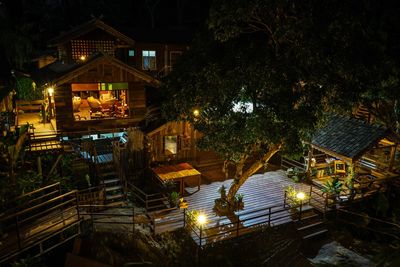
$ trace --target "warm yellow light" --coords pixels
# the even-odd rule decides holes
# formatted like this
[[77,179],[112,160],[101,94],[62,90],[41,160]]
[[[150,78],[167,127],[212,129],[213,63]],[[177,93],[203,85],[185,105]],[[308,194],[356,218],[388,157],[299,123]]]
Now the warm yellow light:
[[83,61],[87,60],[86,59],[86,57],[87,56],[84,55],[80,56],[80,60]]
[[300,200],[304,200],[306,196],[305,195],[303,192],[300,192],[296,194],[296,197]]
[[49,95],[52,96],[54,92],[54,88],[52,87],[48,87],[47,90]]
[[197,218],[197,223],[201,226],[205,224],[207,220],[207,218],[205,214],[199,214]]
[[197,117],[200,115],[200,111],[197,109],[196,108],[193,112],[193,114],[196,118]]

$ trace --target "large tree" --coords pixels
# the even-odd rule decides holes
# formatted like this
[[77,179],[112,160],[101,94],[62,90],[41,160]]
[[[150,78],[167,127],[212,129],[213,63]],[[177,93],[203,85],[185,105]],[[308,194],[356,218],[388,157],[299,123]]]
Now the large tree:
[[[169,99],[163,107],[168,119],[181,119],[190,121],[198,131],[204,134],[199,143],[199,147],[216,151],[229,163],[235,165],[234,181],[227,195],[228,202],[232,203],[235,195],[242,184],[253,174],[268,163],[269,159],[278,151],[294,153],[301,150],[301,140],[306,138],[316,124],[320,109],[319,102],[321,87],[303,83],[302,78],[305,74],[302,69],[297,67],[299,64],[294,52],[283,48],[278,52],[265,35],[240,36],[223,43],[216,42],[208,31],[197,38],[196,42],[174,69],[174,72],[164,81],[164,90]],[[195,109],[199,110],[199,116],[192,114]],[[251,166],[245,165],[251,158]]]
[[[228,194],[228,200],[232,201],[234,195],[247,178],[260,168],[279,150],[292,153],[299,149],[300,141],[306,139],[318,121],[322,111],[350,111],[357,103],[365,103],[384,124],[395,131],[398,126],[397,110],[399,98],[399,47],[396,42],[399,32],[398,7],[388,2],[367,0],[357,1],[347,1],[333,0],[327,1],[309,0],[305,1],[269,0],[219,0],[214,3],[210,12],[209,31],[200,36],[192,48],[163,84],[169,99],[164,109],[169,119],[187,119],[204,135],[199,145],[216,151],[236,166],[233,184]],[[234,110],[235,104],[245,102],[253,103],[253,112],[244,109]],[[244,163],[252,156],[258,160],[244,171]],[[194,109],[200,109],[200,115],[196,117],[191,114]]]
[[350,1],[330,0],[326,1],[310,0],[305,1],[283,0],[252,0],[248,1],[232,0],[220,0],[214,2],[210,18],[210,27],[218,40],[225,41],[244,34],[258,32],[268,36],[270,41],[278,51],[285,45],[301,48],[299,56],[307,59],[301,64],[309,70],[311,75],[303,78],[304,82],[313,82],[322,85],[326,93],[324,100],[326,109],[344,112],[351,112],[352,108],[360,104],[367,106],[378,122],[383,124],[394,132],[399,132],[400,117],[399,113],[400,85],[399,75],[400,67],[400,47],[397,42],[400,35],[400,5],[394,1],[380,1],[368,0]]

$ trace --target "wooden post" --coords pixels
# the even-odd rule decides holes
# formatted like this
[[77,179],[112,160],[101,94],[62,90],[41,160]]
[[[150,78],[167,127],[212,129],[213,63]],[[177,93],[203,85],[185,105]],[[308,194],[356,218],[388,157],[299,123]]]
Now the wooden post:
[[237,223],[236,235],[238,238],[239,234],[239,218],[237,218],[237,220],[236,225]]
[[285,189],[284,194],[284,203],[283,207],[285,208],[286,206],[287,192]]
[[184,208],[183,211],[184,216],[183,217],[183,228],[187,227],[186,226],[186,208]]
[[269,209],[268,220],[268,226],[270,226],[271,216],[271,207],[269,207],[268,211]]
[[302,215],[302,200],[300,201],[299,214],[299,221],[301,221]]
[[39,176],[43,179],[42,169],[41,162],[41,158],[39,155],[37,159],[37,164],[38,172]]
[[199,229],[200,229],[199,241],[199,245],[201,248],[202,244],[202,225],[200,225]]
[[313,152],[314,148],[312,146],[309,150],[308,155],[308,159],[306,173],[308,181],[311,181],[311,164],[313,156]]
[[397,146],[397,144],[391,147],[390,155],[389,170],[390,171],[392,171],[394,163]]

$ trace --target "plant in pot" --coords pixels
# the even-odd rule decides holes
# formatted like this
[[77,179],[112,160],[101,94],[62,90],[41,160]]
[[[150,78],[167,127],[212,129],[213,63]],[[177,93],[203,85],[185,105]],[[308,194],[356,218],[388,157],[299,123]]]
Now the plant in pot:
[[223,184],[218,190],[218,193],[220,193],[220,196],[221,200],[226,200],[226,188]]
[[169,200],[172,207],[176,207],[178,206],[180,197],[178,192],[174,191],[170,193]]
[[240,210],[244,208],[243,195],[244,194],[239,194],[241,193],[235,195],[235,210]]
[[227,197],[226,192],[226,188],[223,184],[218,190],[219,195],[220,193],[220,198],[215,199],[214,211],[218,214],[222,215],[229,211],[229,207],[228,203],[226,199]]
[[339,196],[343,189],[342,186],[344,185],[339,181],[338,177],[336,177],[331,181],[327,181],[322,188],[321,191],[327,194],[328,204],[335,204]]

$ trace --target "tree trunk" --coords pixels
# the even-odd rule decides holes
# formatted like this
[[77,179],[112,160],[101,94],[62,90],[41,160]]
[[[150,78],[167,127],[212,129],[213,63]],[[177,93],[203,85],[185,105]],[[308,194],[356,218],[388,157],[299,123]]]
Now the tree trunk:
[[264,166],[264,163],[268,162],[273,155],[279,151],[282,145],[283,144],[276,144],[271,146],[266,154],[259,160],[254,163],[243,173],[239,177],[235,177],[236,181],[232,185],[229,190],[227,197],[227,201],[232,205],[234,202],[234,198],[236,194],[239,189],[249,177],[259,170],[260,168]]

